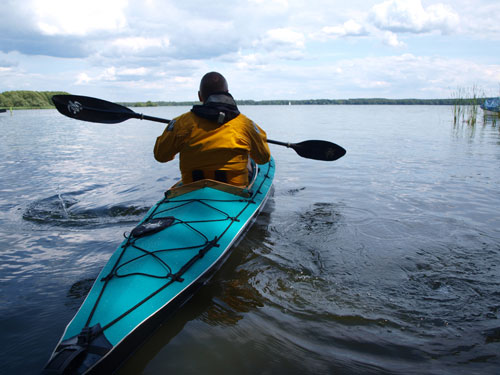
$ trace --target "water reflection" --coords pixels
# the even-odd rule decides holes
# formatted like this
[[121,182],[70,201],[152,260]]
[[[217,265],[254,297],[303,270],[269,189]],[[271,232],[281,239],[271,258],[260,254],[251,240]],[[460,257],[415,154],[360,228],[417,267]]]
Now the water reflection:
[[500,115],[494,115],[484,114],[483,117],[483,122],[485,125],[489,124],[487,125],[491,124],[491,126],[496,127],[498,122],[500,121]]
[[490,134],[492,129],[499,129],[498,135],[500,135],[500,126],[498,126],[500,121],[500,116],[496,115],[491,115],[485,114],[481,117],[481,121],[473,124],[470,124],[466,122],[457,122],[453,123],[453,133],[455,137],[463,137],[471,140],[474,139],[478,131],[483,139],[485,133]]

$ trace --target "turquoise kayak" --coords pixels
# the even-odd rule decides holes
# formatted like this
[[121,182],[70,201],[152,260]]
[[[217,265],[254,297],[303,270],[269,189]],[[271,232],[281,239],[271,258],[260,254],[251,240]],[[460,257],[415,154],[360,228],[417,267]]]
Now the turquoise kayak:
[[164,197],[149,210],[145,217],[124,239],[102,270],[81,307],[67,327],[42,374],[82,374],[113,373],[140,345],[154,330],[185,303],[215,273],[228,257],[232,249],[242,238],[264,206],[270,194],[275,168],[274,159],[268,163],[258,166],[254,164],[249,186],[241,188],[211,180],[201,180],[187,185],[177,184],[166,192]]

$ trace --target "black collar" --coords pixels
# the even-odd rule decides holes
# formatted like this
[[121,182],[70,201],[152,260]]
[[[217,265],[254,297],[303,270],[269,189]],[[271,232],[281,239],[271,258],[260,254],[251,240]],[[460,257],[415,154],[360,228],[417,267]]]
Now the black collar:
[[226,123],[237,117],[240,113],[233,97],[228,92],[220,92],[209,95],[209,96],[202,105],[194,105],[191,111],[196,115],[203,118],[216,122],[221,125]]

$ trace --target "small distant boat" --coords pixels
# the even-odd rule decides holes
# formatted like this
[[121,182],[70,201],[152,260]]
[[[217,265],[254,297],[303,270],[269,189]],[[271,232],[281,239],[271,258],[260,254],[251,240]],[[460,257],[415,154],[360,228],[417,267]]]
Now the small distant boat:
[[485,115],[495,115],[500,116],[500,97],[496,97],[498,98],[493,98],[485,99],[484,103],[479,106],[483,109]]

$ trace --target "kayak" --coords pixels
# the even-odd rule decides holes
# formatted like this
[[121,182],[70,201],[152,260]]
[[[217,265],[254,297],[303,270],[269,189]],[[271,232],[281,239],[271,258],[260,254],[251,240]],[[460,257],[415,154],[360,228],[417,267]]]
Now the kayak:
[[247,187],[242,188],[212,180],[200,180],[186,185],[176,184],[166,192],[164,197],[153,206],[139,224],[131,230],[103,268],[82,305],[68,326],[41,374],[84,374],[113,373],[144,341],[162,323],[192,297],[195,292],[213,276],[230,254],[232,248],[239,243],[264,206],[270,194],[276,164],[272,157],[269,163],[258,166],[252,162],[251,182]]
[[493,98],[485,99],[484,104],[483,102],[480,106],[483,110],[485,115],[498,116],[500,116],[500,97],[496,97],[498,98]]

